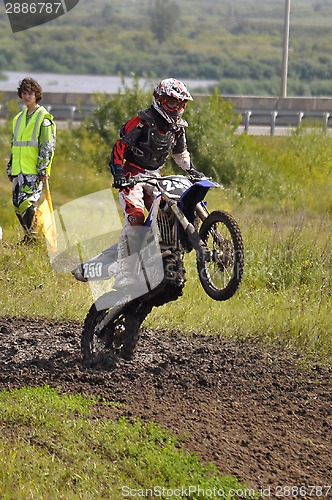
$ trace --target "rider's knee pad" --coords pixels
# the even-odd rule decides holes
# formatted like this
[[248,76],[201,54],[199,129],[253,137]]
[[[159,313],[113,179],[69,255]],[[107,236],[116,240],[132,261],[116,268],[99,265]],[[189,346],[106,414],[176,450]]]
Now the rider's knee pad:
[[126,212],[127,218],[128,221],[131,226],[140,226],[144,224],[144,212],[140,209],[134,208],[129,211]]

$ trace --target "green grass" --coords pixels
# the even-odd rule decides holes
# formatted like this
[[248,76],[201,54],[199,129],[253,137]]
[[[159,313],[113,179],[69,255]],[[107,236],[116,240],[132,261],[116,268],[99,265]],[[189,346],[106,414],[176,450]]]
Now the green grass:
[[17,246],[17,242],[21,236],[13,231],[16,236],[2,244],[0,255],[1,268],[0,273],[0,281],[3,292],[1,301],[2,315],[41,317],[57,319],[65,318],[82,320],[91,304],[91,296],[88,286],[75,280],[70,273],[56,272],[51,266],[46,249],[46,245],[42,242],[31,247],[23,246]]
[[234,491],[244,491],[245,487],[234,478],[221,476],[215,466],[209,463],[202,464],[197,455],[185,453],[180,442],[153,422],[144,425],[140,420],[129,421],[124,418],[115,421],[105,418],[96,418],[93,412],[96,401],[79,396],[62,395],[48,387],[0,392],[0,414],[1,424],[0,453],[0,495],[3,500],[52,499],[81,500],[116,499],[128,497],[129,491],[134,496],[142,496],[139,492],[155,489],[156,495],[161,491],[168,492],[163,498],[175,498],[180,497],[169,493],[196,487],[184,498],[193,499],[199,498],[197,491],[219,490],[224,492],[224,499],[234,498]]

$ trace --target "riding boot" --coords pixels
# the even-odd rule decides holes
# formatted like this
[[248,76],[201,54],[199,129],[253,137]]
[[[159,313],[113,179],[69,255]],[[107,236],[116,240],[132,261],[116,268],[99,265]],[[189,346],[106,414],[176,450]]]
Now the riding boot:
[[118,244],[118,272],[115,278],[114,288],[129,287],[138,285],[137,278],[137,271],[139,260],[139,252],[141,245],[143,232],[141,226],[130,226],[128,225],[123,228]]

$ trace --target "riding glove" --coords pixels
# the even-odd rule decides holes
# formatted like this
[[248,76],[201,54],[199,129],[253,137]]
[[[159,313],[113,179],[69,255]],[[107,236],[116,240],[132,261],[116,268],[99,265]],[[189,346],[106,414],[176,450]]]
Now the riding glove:
[[196,179],[206,178],[206,175],[198,171],[192,166],[187,170],[186,170],[189,175],[190,176]]
[[124,175],[122,167],[120,167],[115,171],[113,172],[114,180],[113,187],[117,189],[121,189],[126,183],[127,181],[125,176]]

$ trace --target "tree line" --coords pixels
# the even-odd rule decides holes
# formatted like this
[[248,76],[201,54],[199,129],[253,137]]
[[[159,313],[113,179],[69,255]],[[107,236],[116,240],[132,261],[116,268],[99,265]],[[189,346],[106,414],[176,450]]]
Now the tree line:
[[[2,49],[0,53],[0,71],[23,71],[110,75],[157,77],[173,76],[184,79],[205,79],[217,81],[220,92],[224,94],[278,95],[280,91],[282,52],[283,8],[271,1],[245,0],[235,7],[230,1],[210,0],[204,3],[198,0],[184,0],[180,3],[170,0],[113,0],[111,4],[103,0],[97,1],[90,0],[41,28],[37,28],[14,34],[10,33],[6,18],[0,18],[0,27],[2,34]],[[311,96],[332,95],[332,57],[330,49],[330,29],[327,19],[332,13],[332,0],[314,4],[308,9],[304,0],[299,0],[301,15],[294,16],[290,39],[288,87],[288,95]],[[22,46],[30,48],[22,53]]]

